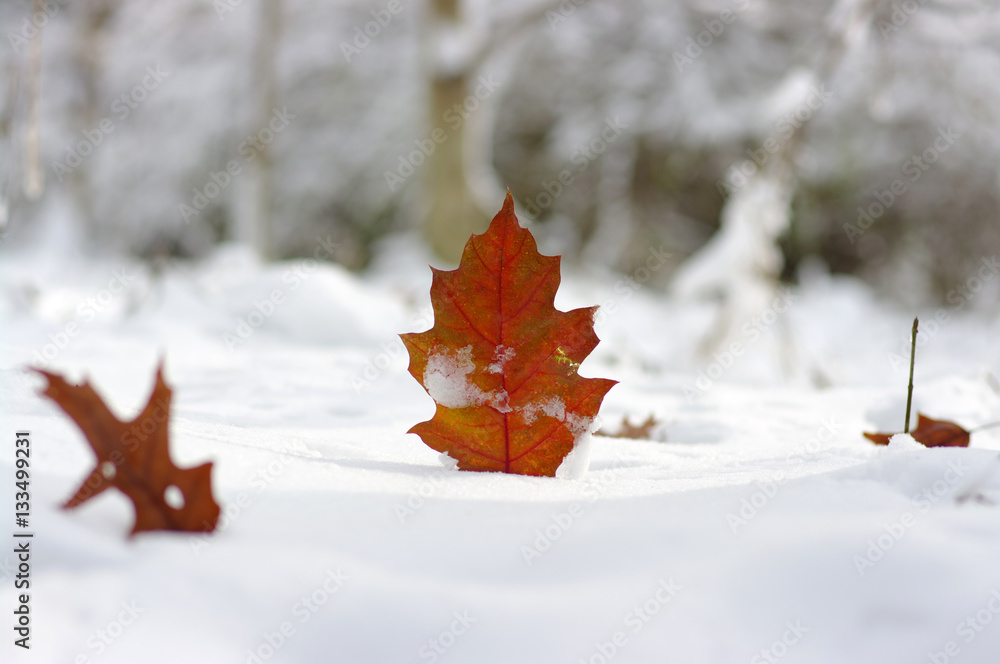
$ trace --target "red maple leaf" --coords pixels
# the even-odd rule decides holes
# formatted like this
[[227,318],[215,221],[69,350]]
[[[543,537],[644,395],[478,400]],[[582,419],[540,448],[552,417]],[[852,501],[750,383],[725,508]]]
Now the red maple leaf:
[[578,367],[598,343],[593,324],[597,306],[562,313],[554,308],[554,298],[560,282],[560,257],[539,255],[533,235],[518,224],[509,190],[503,206],[483,235],[473,235],[466,245],[457,271],[433,270],[431,293],[435,324],[430,331],[400,335],[410,355],[409,371],[438,405],[433,419],[410,428],[430,447],[457,460],[459,469],[554,477],[562,461],[589,432],[605,395],[617,381],[580,377]]
[[[970,432],[957,424],[949,421],[935,420],[918,413],[918,426],[910,431],[910,435],[917,441],[928,447],[968,447],[970,442]],[[863,435],[877,445],[887,445],[894,434],[878,433],[864,433]]]
[[[118,421],[87,380],[81,385],[72,385],[59,375],[35,369],[49,381],[42,394],[52,399],[80,428],[97,457],[96,467],[63,507],[67,509],[78,506],[109,488],[117,488],[131,500],[137,516],[130,535],[149,530],[214,531],[220,512],[211,490],[211,462],[193,468],[181,469],[172,462],[169,452],[168,423],[172,392],[163,379],[162,363],[158,369],[154,389],[145,408],[134,420],[127,422]],[[170,499],[169,488],[174,488],[181,505]]]

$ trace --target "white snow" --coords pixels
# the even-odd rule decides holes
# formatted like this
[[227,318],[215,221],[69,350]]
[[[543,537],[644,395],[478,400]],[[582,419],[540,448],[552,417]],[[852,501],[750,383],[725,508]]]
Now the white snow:
[[559,397],[550,397],[544,401],[529,403],[519,409],[521,415],[525,424],[530,425],[534,423],[540,413],[559,420],[565,420],[565,402]]
[[493,361],[488,368],[489,373],[502,373],[506,364],[516,357],[516,350],[512,347],[507,347],[502,345],[498,345],[496,351]]
[[[567,461],[578,480],[444,470],[448,461],[405,430],[432,415],[435,404],[407,371],[397,336],[427,305],[430,271],[401,255],[362,279],[330,266],[317,266],[295,291],[281,276],[307,267],[301,260],[264,267],[223,252],[200,264],[166,266],[160,276],[127,261],[5,247],[0,253],[0,422],[0,515],[13,518],[13,431],[32,431],[32,650],[25,654],[11,644],[16,562],[10,538],[0,557],[0,660],[7,663],[340,662],[536,663],[765,662],[824,664],[941,661],[992,664],[1000,647],[1000,467],[998,430],[976,431],[969,449],[925,449],[898,435],[887,448],[872,445],[860,432],[899,430],[905,404],[906,370],[891,360],[905,342],[913,312],[876,299],[863,283],[818,272],[805,276],[779,326],[753,326],[740,356],[699,359],[697,348],[712,323],[712,306],[639,289],[624,300],[607,277],[565,271],[558,308],[615,303],[598,327],[602,341],[580,372],[621,381],[607,396],[600,418],[610,427],[656,415],[667,443],[582,437],[590,449],[579,444]],[[38,352],[75,381],[87,375],[120,417],[132,417],[146,400],[160,356],[173,391],[172,452],[181,467],[212,460],[215,492],[225,511],[218,533],[208,536],[156,533],[125,539],[133,518],[126,498],[110,492],[71,512],[57,509],[94,463],[81,434],[54,405],[36,395],[43,380],[25,370]],[[931,331],[936,308],[919,312],[929,331],[918,352],[914,410],[972,427],[1000,419],[1000,318],[989,285]],[[469,355],[435,353],[423,380],[432,393],[455,404],[500,399],[470,389]],[[242,345],[230,351],[223,337],[276,288],[287,296]],[[78,316],[77,305],[107,289],[113,269],[136,277],[93,318]],[[781,369],[782,345],[790,337],[799,348],[794,372]],[[536,417],[560,412],[556,399],[538,404]],[[695,399],[684,394],[701,373],[707,378]]]
[[574,438],[573,448],[557,469],[556,477],[562,479],[581,479],[589,468],[591,435],[594,419],[581,416],[566,412],[565,402],[559,397],[551,397],[543,401],[532,402],[514,410],[521,415],[525,424],[530,425],[536,421],[540,413],[563,422]]
[[525,424],[532,425],[540,413],[563,422],[574,437],[579,440],[582,435],[590,434],[594,419],[566,412],[565,402],[559,397],[551,397],[543,401],[532,402],[515,409],[522,417]]
[[436,349],[429,355],[423,378],[424,385],[435,402],[445,407],[458,409],[472,406],[487,405],[503,413],[510,412],[509,395],[502,389],[486,392],[471,382],[468,376],[476,369],[472,356],[473,348],[470,344],[452,355],[444,348]]
[[923,447],[909,434],[900,433],[891,437],[887,449],[890,453],[904,453],[918,451]]
[[590,465],[591,458],[592,438],[589,429],[575,434],[573,447],[556,470],[556,478],[566,480],[580,480],[585,477]]

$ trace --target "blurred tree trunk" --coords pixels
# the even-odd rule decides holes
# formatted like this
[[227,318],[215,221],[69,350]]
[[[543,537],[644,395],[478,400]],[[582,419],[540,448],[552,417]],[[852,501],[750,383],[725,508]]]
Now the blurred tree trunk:
[[589,262],[621,268],[627,267],[628,253],[632,247],[636,231],[632,203],[632,192],[638,148],[638,139],[626,133],[608,146],[607,150],[598,161],[599,176],[596,195],[597,224],[594,232],[584,249],[584,258]]
[[[700,250],[685,262],[674,276],[673,287],[675,294],[689,298],[710,297],[719,300],[719,314],[713,328],[703,341],[701,351],[704,358],[741,336],[744,324],[768,309],[779,296],[780,274],[785,259],[778,242],[792,224],[791,204],[798,184],[796,157],[814,115],[810,115],[785,138],[772,158],[750,175],[741,187],[730,193],[723,207],[719,230]],[[802,70],[791,69],[778,87],[789,89],[792,83],[804,79],[809,85],[799,85],[799,97],[794,108],[802,108],[812,90],[827,86],[850,49],[857,48],[873,21],[873,2],[844,3],[850,11],[842,12],[839,4],[830,10],[826,37],[812,66]],[[786,317],[778,317],[778,331],[784,337],[780,345],[781,361],[786,376],[791,378],[800,362],[795,361],[799,353]],[[810,377],[818,385],[826,381],[817,367],[809,367]]]
[[[27,79],[27,98],[25,148],[25,169],[24,192],[28,199],[33,201],[40,198],[44,187],[44,172],[41,165],[40,144],[40,107],[43,28],[38,26],[36,34],[30,40],[28,54]],[[45,3],[41,0],[33,0],[31,12],[36,15],[40,13],[44,14]]]
[[[269,124],[273,110],[277,103],[277,84],[275,70],[275,63],[281,30],[282,0],[259,0],[258,28],[253,61],[253,84],[256,114],[252,131],[254,135]],[[252,187],[251,226],[250,233],[252,245],[262,260],[272,260],[275,256],[273,229],[274,201],[274,167],[271,143],[263,144],[256,151],[252,166],[253,183]]]
[[16,171],[14,164],[16,158],[14,134],[15,119],[21,93],[21,84],[22,74],[16,60],[2,62],[4,76],[3,81],[4,85],[0,92],[0,143],[4,157],[0,162],[2,169],[0,173],[0,238],[5,233],[10,216],[10,210]]
[[[429,105],[431,128],[444,128],[446,138],[427,159],[427,189],[430,199],[429,212],[422,222],[425,238],[437,255],[451,262],[458,262],[465,244],[471,234],[485,230],[494,210],[499,209],[505,188],[496,179],[491,160],[492,122],[491,110],[496,102],[489,98],[493,88],[489,88],[486,97],[477,96],[475,110],[459,112],[477,89],[482,66],[488,59],[496,66],[499,52],[514,55],[517,37],[567,0],[544,0],[493,22],[487,32],[476,32],[461,11],[462,0],[431,0],[426,49],[430,55],[430,76]],[[444,119],[449,110],[462,121],[457,125]]]
[[[470,234],[485,230],[489,217],[476,203],[468,182],[465,165],[465,122],[453,129],[444,123],[444,115],[456,105],[461,106],[469,93],[470,63],[462,61],[456,71],[439,57],[440,44],[434,43],[429,45],[431,53],[430,108],[431,129],[442,127],[448,137],[428,156],[427,181],[430,204],[423,226],[425,238],[437,255],[450,262],[457,263]],[[460,0],[432,0],[430,40],[448,38],[461,28]]]
[[[79,73],[83,96],[80,109],[76,116],[78,133],[91,129],[100,122],[105,100],[102,94],[101,79],[105,65],[104,30],[118,8],[118,0],[90,0],[81,5],[80,35],[77,42],[75,63]],[[70,177],[75,206],[88,228],[99,228],[103,225],[95,213],[94,188],[91,175],[94,165],[90,162],[84,162],[74,170]]]

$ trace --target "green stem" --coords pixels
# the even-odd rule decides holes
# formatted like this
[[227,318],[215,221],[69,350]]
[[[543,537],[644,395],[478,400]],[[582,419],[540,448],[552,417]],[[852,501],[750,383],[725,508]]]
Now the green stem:
[[918,318],[914,317],[911,336],[911,351],[907,397],[904,433],[909,433],[910,418],[911,412],[911,407],[913,388],[913,380],[916,340],[918,332]]

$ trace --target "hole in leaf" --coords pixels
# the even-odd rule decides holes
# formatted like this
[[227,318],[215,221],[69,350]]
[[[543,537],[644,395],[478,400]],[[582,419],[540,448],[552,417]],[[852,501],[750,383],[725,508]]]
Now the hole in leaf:
[[116,468],[114,464],[110,461],[106,461],[101,464],[100,469],[101,474],[107,479],[110,480],[114,478],[116,474]]
[[183,508],[185,503],[183,492],[175,485],[169,485],[164,492],[164,501],[171,507],[176,510],[179,510]]

